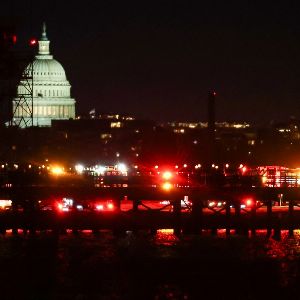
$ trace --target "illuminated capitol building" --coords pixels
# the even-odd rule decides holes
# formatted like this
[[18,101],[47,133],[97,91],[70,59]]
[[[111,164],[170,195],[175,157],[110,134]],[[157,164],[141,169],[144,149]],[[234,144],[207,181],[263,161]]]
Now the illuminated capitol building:
[[[47,37],[45,24],[44,24],[41,38],[38,42],[38,53],[32,63],[27,66],[24,71],[32,80],[32,91],[29,95],[26,85],[26,78],[23,76],[17,88],[17,95],[13,102],[13,110],[14,114],[13,123],[21,127],[26,127],[28,123],[33,122],[32,126],[51,126],[51,120],[64,120],[72,118],[73,120],[75,117],[75,100],[71,97],[70,92],[71,86],[66,77],[65,71],[61,64],[50,54],[49,46],[50,42]],[[32,113],[32,120],[31,117],[31,111]]]

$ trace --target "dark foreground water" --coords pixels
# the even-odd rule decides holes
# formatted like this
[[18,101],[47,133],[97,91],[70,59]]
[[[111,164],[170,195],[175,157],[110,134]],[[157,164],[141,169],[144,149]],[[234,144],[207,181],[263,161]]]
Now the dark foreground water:
[[267,239],[265,231],[258,232],[256,237],[232,236],[226,239],[224,231],[219,231],[218,236],[213,237],[207,232],[201,236],[187,235],[177,238],[169,231],[162,231],[155,235],[144,232],[133,233],[129,232],[122,236],[116,237],[109,231],[102,231],[96,236],[87,230],[76,236],[70,233],[56,237],[49,232],[38,233],[34,236],[14,236],[9,233],[5,236],[0,236],[0,299],[150,299],[300,299],[300,232],[295,232],[295,238],[288,239],[287,232],[283,232],[282,240]]

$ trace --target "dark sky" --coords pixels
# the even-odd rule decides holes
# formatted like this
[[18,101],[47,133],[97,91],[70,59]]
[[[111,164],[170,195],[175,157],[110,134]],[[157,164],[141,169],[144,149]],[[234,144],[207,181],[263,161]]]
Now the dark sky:
[[77,101],[77,113],[86,112],[95,107],[100,111],[125,113],[143,118],[158,120],[188,120],[193,121],[206,120],[206,100],[208,92],[213,89],[217,92],[217,120],[239,121],[243,120],[259,124],[267,124],[271,121],[287,121],[292,115],[300,120],[300,5],[299,1],[199,1],[116,1],[57,1],[29,1],[5,0],[1,7],[7,6],[8,10],[2,9],[1,14],[13,14],[20,17],[19,35],[21,40],[31,34],[40,37],[41,23],[46,20],[52,55],[64,66],[68,78],[72,86],[72,93]]

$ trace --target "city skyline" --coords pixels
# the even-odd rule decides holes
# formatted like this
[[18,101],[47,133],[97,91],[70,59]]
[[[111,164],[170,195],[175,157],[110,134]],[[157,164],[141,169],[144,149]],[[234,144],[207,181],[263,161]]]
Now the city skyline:
[[299,36],[300,25],[297,16],[300,6],[291,0],[280,3],[251,4],[244,1],[229,5],[216,1],[200,5],[177,3],[168,1],[158,4],[148,2],[141,4],[123,3],[116,1],[109,3],[87,2],[84,6],[75,3],[69,4],[56,1],[39,2],[34,0],[21,3],[6,1],[2,15],[18,17],[19,23],[17,27],[18,41],[21,45],[32,36],[39,38],[43,20],[47,23],[51,51],[65,68],[72,87],[72,93],[77,101],[77,113],[81,114],[95,108],[100,111],[134,115],[140,118],[168,121],[176,120],[203,121],[207,120],[207,109],[206,105],[208,92],[214,89],[217,93],[216,110],[216,120],[242,121],[267,125],[270,121],[287,121],[291,116],[300,119],[299,97],[299,71],[300,63],[298,55],[300,49]]

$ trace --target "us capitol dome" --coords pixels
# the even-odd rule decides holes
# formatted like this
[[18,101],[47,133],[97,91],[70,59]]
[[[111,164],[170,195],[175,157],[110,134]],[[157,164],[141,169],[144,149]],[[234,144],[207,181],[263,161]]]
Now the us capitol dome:
[[[49,46],[50,42],[47,37],[45,22],[43,26],[42,36],[38,42],[38,53],[33,61],[25,69],[21,80],[17,88],[17,95],[13,102],[13,123],[22,128],[29,126],[51,126],[51,120],[75,119],[75,100],[71,96],[70,92],[71,86],[66,77],[65,71],[61,64],[50,55]],[[30,93],[27,91],[30,86]],[[28,80],[24,74],[27,74]]]

